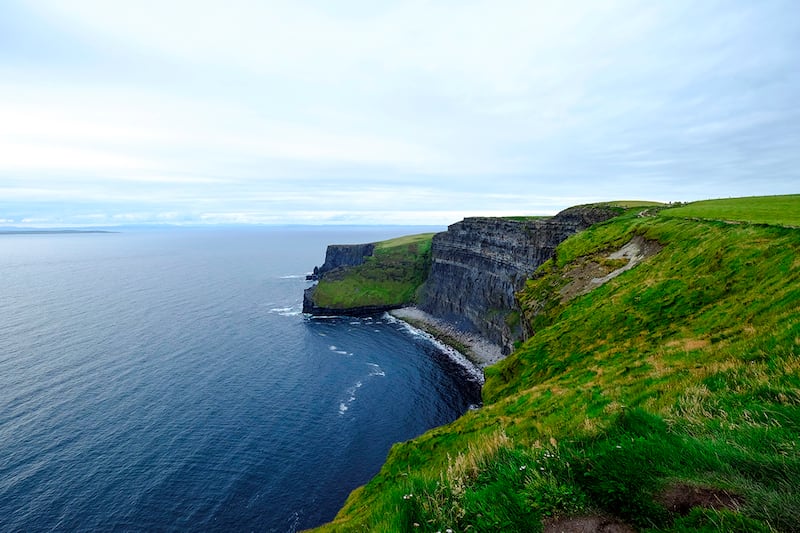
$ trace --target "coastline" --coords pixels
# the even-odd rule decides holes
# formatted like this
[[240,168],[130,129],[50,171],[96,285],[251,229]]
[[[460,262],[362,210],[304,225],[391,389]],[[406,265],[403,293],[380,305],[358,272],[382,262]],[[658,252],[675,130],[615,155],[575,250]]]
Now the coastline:
[[462,354],[474,365],[481,370],[499,361],[505,357],[502,353],[502,348],[490,342],[478,334],[470,333],[459,330],[449,323],[425,312],[413,306],[391,310],[387,312],[392,316],[407,323],[412,326],[425,332]]

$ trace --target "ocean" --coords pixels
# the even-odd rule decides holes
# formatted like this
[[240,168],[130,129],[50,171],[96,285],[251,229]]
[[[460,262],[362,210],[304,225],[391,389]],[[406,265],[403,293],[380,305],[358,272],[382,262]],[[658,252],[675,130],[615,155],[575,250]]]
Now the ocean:
[[295,531],[331,520],[351,490],[368,481],[379,470],[391,445],[457,418],[480,399],[480,375],[424,335],[387,316],[310,318],[300,313],[306,273],[323,262],[326,244],[367,242],[420,231],[413,228],[261,228],[137,229],[101,234],[0,235],[0,531]]

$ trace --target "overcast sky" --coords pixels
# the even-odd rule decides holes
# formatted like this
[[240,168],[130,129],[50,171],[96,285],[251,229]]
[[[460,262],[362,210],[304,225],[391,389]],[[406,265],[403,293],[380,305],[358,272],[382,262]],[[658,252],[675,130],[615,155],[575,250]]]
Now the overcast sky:
[[800,192],[800,3],[796,1],[515,1],[183,0],[0,0],[0,225],[47,225],[143,223],[451,223],[470,215],[549,214],[574,204],[616,199],[682,200]]

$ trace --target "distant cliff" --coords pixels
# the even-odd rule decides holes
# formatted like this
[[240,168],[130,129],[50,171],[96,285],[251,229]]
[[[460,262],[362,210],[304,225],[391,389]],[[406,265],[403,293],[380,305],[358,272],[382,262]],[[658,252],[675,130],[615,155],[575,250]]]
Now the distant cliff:
[[357,266],[363,264],[366,258],[373,255],[375,248],[375,243],[369,243],[365,244],[328,245],[325,260],[322,266],[318,267],[314,267],[313,274],[307,277],[309,280],[317,280],[326,273],[342,267],[348,267]]
[[515,341],[522,338],[522,328],[519,321],[519,309],[514,296],[538,267],[553,255],[556,246],[568,237],[596,223],[607,220],[619,214],[619,209],[601,206],[579,206],[562,211],[552,218],[538,219],[487,218],[481,217],[469,218],[449,226],[448,231],[435,235],[432,245],[432,267],[421,296],[419,307],[430,314],[448,321],[460,329],[480,334],[509,352]]
[[320,282],[304,291],[303,312],[316,315],[333,315],[340,314],[355,315],[375,313],[415,303],[419,287],[427,277],[430,265],[430,252],[432,233],[404,237],[376,243],[349,245],[332,245],[327,248],[325,264],[315,269],[309,278]]

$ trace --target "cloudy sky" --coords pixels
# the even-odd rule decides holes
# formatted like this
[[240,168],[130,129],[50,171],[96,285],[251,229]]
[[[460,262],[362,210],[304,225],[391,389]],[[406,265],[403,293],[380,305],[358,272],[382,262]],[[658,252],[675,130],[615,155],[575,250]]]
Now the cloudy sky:
[[451,223],[467,215],[548,214],[577,203],[631,198],[667,201],[800,192],[800,1],[511,1],[135,0],[0,0],[0,225],[49,225],[142,223]]

